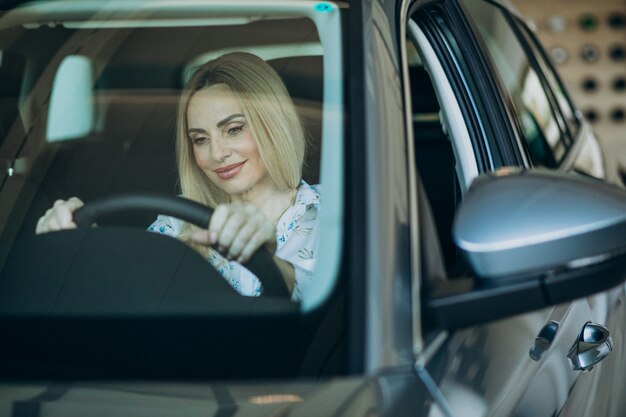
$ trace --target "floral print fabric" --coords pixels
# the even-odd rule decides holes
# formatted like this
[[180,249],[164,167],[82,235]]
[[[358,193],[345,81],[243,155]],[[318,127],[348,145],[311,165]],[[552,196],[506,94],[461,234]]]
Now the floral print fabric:
[[[295,301],[301,300],[310,282],[315,262],[315,256],[317,243],[319,200],[319,193],[316,185],[310,185],[302,181],[295,198],[294,204],[285,211],[277,223],[276,232],[277,249],[274,255],[294,265],[295,274],[295,284],[291,298]],[[262,287],[258,278],[246,268],[235,261],[230,261],[219,254],[216,250],[210,249],[208,260],[236,291],[245,296],[259,296],[262,292]],[[183,224],[181,220],[168,216],[159,215],[153,224],[149,226],[148,231],[175,237],[179,235]]]

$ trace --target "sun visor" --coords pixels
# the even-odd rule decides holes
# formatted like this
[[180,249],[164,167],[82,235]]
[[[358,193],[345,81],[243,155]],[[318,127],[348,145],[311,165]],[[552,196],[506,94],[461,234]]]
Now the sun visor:
[[77,55],[70,55],[63,60],[57,71],[52,88],[49,104],[48,119],[45,139],[49,142],[56,142],[80,138],[90,133],[94,127],[94,102],[92,94],[93,82],[93,70],[91,60],[85,56]]

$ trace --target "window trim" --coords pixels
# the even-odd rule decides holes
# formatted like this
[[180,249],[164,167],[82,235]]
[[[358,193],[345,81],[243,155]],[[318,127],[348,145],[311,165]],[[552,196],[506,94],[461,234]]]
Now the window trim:
[[405,124],[407,144],[407,160],[409,192],[409,219],[411,275],[410,283],[411,291],[411,328],[412,332],[411,339],[413,355],[420,355],[424,349],[422,321],[421,288],[421,248],[419,216],[419,193],[424,192],[417,179],[417,169],[414,156],[415,152],[414,135],[412,119],[412,108],[410,96],[410,82],[408,70],[407,43],[407,26],[410,1],[404,1],[401,7],[399,30],[399,38],[402,82],[402,91],[404,99]]
[[429,73],[434,75],[431,77],[438,100],[441,104],[444,124],[448,132],[457,163],[457,173],[463,194],[468,189],[472,181],[478,176],[481,171],[477,163],[477,159],[472,142],[469,130],[461,107],[450,82],[447,77],[441,61],[425,33],[414,20],[410,19],[409,24],[409,31],[424,61],[425,66]]
[[[478,114],[486,111],[484,100],[475,93],[477,80],[466,77],[468,72],[462,69],[469,66],[464,57],[458,54],[457,36],[450,31],[450,18],[438,3],[423,8],[411,15],[411,19],[423,30],[426,37],[443,67],[444,72],[449,79],[453,94],[457,99],[469,131],[472,145],[477,158],[479,172],[489,171],[500,164],[502,159],[500,150],[490,138],[494,135],[492,126],[488,125]],[[454,44],[450,44],[452,40]]]

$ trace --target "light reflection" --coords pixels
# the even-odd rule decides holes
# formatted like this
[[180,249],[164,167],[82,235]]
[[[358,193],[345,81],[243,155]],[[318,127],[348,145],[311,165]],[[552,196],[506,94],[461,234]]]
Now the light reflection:
[[269,404],[292,403],[301,402],[304,400],[300,396],[292,394],[268,394],[270,395],[253,396],[248,399],[248,402],[252,404],[263,405]]

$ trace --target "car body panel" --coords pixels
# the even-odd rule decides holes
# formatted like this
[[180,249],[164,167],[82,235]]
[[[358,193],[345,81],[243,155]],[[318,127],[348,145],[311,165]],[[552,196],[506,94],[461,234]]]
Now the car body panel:
[[[367,171],[367,183],[374,185],[369,189],[367,211],[369,230],[368,242],[381,243],[370,246],[368,256],[368,285],[371,289],[367,302],[371,317],[367,321],[370,327],[365,332],[373,338],[366,345],[370,347],[367,353],[370,371],[410,363],[412,358],[411,335],[411,324],[404,312],[396,310],[410,305],[409,276],[410,243],[409,230],[408,193],[405,130],[401,90],[401,80],[396,56],[391,55],[392,39],[384,34],[389,32],[389,23],[378,2],[372,2],[370,11],[364,7],[364,16],[370,17],[364,24],[364,45],[366,49],[365,82],[366,139],[367,153],[370,159],[365,163],[370,167],[377,166]],[[402,285],[379,277],[395,276],[401,278]],[[379,111],[381,107],[387,110],[383,113]],[[387,161],[379,165],[380,160]]]

